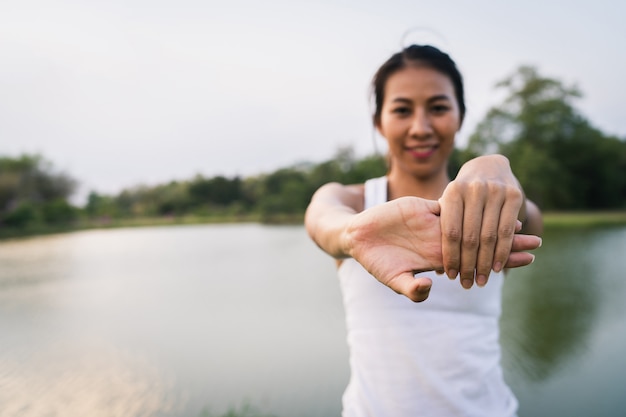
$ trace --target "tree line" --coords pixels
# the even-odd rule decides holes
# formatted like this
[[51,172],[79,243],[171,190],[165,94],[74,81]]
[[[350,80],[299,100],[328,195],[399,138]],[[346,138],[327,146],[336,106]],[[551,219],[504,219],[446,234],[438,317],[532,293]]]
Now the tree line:
[[[51,163],[39,155],[24,155],[16,158],[0,157],[0,230],[34,230],[43,226],[68,226],[80,221],[158,217],[198,216],[203,218],[252,219],[269,222],[290,219],[300,219],[314,191],[326,182],[358,183],[386,172],[385,156],[375,155],[357,158],[351,148],[338,149],[335,157],[320,163],[303,163],[258,176],[229,178],[222,176],[206,177],[199,175],[186,181],[175,181],[155,186],[138,186],[125,189],[115,195],[107,195],[92,191],[84,207],[75,207],[69,202],[78,182],[69,175],[55,171]],[[506,91],[504,101],[491,109],[472,134],[466,147],[455,149],[450,161],[449,171],[453,178],[463,162],[482,154],[497,152],[507,156],[527,195],[545,210],[593,210],[626,209],[626,140],[606,134],[593,126],[576,108],[573,102],[582,96],[579,90],[556,79],[543,76],[535,68],[523,66],[495,86]]]

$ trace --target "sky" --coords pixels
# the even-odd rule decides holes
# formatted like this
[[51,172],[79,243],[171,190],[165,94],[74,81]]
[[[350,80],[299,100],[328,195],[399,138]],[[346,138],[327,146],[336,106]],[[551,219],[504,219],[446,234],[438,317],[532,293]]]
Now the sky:
[[0,156],[39,154],[79,181],[78,201],[90,191],[109,194],[141,184],[152,185],[199,176],[252,176],[303,162],[320,162],[331,158],[340,147],[351,146],[359,156],[382,150],[384,144],[371,127],[369,85],[375,70],[392,54],[409,43],[430,43],[450,53],[464,75],[468,113],[456,143],[461,147],[491,106],[498,104],[503,96],[494,86],[521,65],[535,65],[542,74],[579,87],[583,94],[576,107],[601,131],[626,139],[626,120],[621,100],[626,94],[626,46],[626,3],[612,0],[564,1],[527,0],[523,2],[370,0],[237,0],[227,1],[203,0],[0,0]]

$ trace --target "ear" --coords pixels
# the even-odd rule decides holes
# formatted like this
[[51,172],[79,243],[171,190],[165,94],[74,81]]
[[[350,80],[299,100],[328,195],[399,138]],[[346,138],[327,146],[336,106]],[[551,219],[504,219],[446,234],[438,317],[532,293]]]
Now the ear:
[[372,118],[374,127],[380,136],[384,137],[384,136],[381,130],[380,116],[378,117],[375,116],[377,115],[373,115]]

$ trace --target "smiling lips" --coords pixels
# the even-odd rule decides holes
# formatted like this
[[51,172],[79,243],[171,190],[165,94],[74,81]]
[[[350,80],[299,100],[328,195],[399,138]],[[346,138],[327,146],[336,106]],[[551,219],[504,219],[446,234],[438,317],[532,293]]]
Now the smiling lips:
[[434,154],[438,147],[438,144],[432,144],[430,145],[423,145],[407,148],[406,149],[413,158],[420,159],[425,159],[429,157]]

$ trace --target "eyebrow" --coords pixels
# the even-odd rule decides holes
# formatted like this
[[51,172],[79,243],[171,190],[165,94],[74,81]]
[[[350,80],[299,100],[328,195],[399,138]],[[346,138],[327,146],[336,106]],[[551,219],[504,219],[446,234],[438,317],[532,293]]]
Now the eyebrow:
[[[426,101],[428,102],[432,102],[436,101],[443,100],[451,101],[451,97],[445,94],[439,94],[441,95],[436,95],[431,97]],[[401,97],[397,97],[392,100],[392,103],[407,103],[409,104],[413,102],[413,101],[407,98]]]

